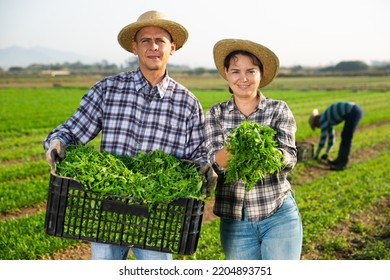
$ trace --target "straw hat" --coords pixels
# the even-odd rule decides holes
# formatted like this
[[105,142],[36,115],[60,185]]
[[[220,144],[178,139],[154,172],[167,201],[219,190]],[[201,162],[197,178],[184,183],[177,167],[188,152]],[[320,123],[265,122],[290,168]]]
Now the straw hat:
[[119,32],[118,37],[118,41],[121,46],[127,51],[132,52],[132,43],[134,42],[136,33],[143,27],[151,26],[155,26],[160,27],[166,30],[171,35],[172,39],[176,44],[176,50],[180,49],[188,39],[188,33],[186,29],[181,25],[173,21],[168,20],[165,15],[160,12],[156,11],[148,11],[141,15],[137,20],[137,21],[126,26]]
[[220,75],[225,79],[227,79],[225,72],[224,65],[224,60],[231,52],[240,50],[242,51],[246,51],[256,56],[261,62],[263,66],[263,70],[262,77],[260,82],[259,89],[269,84],[276,76],[278,72],[279,66],[279,60],[277,56],[270,50],[264,46],[253,42],[248,40],[232,39],[225,39],[217,42],[214,46],[213,52],[215,64]]
[[314,123],[315,117],[319,115],[319,113],[318,109],[314,109],[312,113],[309,118],[309,124],[312,130],[316,129],[315,128]]

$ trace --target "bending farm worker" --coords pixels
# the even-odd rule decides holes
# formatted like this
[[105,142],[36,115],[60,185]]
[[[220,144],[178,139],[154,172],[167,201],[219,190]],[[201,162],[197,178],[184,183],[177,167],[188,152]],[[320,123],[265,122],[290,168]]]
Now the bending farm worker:
[[[331,170],[344,170],[349,160],[353,136],[358,124],[363,116],[363,111],[360,106],[352,102],[337,102],[332,104],[321,113],[315,108],[309,118],[309,124],[312,130],[319,128],[320,130],[320,137],[317,149],[314,155],[314,159],[318,159],[320,154],[326,143],[327,145],[325,153],[321,157],[321,159],[326,160],[329,165]],[[341,140],[338,152],[338,156],[335,160],[331,160],[328,156],[335,142],[335,131],[334,126],[340,123],[344,121],[344,125],[341,134]]]

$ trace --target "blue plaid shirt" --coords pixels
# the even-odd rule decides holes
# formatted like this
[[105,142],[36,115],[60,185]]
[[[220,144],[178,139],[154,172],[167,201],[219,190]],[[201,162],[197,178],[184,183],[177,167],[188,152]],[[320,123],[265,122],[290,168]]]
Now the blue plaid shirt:
[[232,184],[225,184],[219,180],[216,190],[216,196],[214,208],[214,213],[221,218],[240,220],[242,219],[242,211],[245,206],[248,214],[248,219],[252,221],[260,220],[272,214],[280,207],[289,191],[291,186],[287,179],[287,173],[295,166],[297,159],[295,141],[296,123],[293,115],[287,104],[282,101],[273,100],[261,95],[260,101],[255,111],[247,117],[245,116],[235,107],[233,98],[225,102],[216,104],[209,108],[206,114],[205,137],[206,147],[208,151],[208,158],[221,177],[225,170],[217,165],[215,161],[215,153],[221,149],[226,143],[229,133],[241,123],[247,119],[270,127],[276,131],[275,139],[278,145],[278,149],[284,154],[284,168],[280,173],[272,175],[266,175],[264,179],[260,181],[248,192],[245,189],[245,185],[242,181]]
[[56,128],[45,138],[43,144],[46,151],[51,140],[58,137],[66,146],[78,144],[80,142],[84,144],[93,139],[101,132],[101,144],[100,149],[115,154],[136,156],[139,150],[146,152],[159,149],[180,159],[187,159],[202,163],[206,163],[206,151],[204,145],[204,114],[197,98],[187,89],[175,81],[166,74],[161,82],[156,87],[150,87],[139,69],[137,71],[127,72],[106,78],[96,84],[84,95],[76,112],[67,120]]

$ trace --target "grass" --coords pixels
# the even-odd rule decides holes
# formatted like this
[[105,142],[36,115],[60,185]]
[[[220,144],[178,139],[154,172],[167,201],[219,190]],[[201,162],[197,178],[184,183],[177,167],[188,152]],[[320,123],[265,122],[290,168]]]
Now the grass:
[[383,155],[360,164],[352,166],[346,170],[338,173],[337,172],[313,181],[296,189],[296,199],[299,206],[302,217],[304,230],[304,244],[309,244],[318,241],[324,234],[328,228],[336,226],[336,223],[348,220],[350,216],[356,213],[363,208],[369,207],[386,195],[390,193],[390,174],[387,167],[390,162],[390,151],[386,151]]
[[45,212],[41,212],[31,216],[24,217],[17,219],[12,219],[4,221],[0,221],[0,255],[2,260],[32,260],[36,259],[40,256],[46,255],[68,247],[75,244],[75,240],[57,238],[48,236],[42,229],[44,228]]
[[81,97],[85,90],[78,88],[50,88],[44,89],[40,88],[16,89],[0,89],[0,95],[2,103],[0,114],[0,132],[2,137],[11,136],[31,135],[41,131],[46,132],[58,125],[64,121],[64,116],[72,114],[78,106]]

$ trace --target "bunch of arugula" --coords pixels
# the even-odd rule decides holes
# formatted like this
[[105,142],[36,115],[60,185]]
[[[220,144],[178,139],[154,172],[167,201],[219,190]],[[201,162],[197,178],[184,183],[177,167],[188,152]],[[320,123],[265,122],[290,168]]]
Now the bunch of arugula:
[[227,150],[230,154],[228,161],[228,166],[225,173],[225,183],[234,183],[240,180],[245,183],[246,191],[250,191],[256,183],[263,179],[266,174],[271,174],[280,171],[283,165],[283,155],[277,148],[277,143],[273,138],[276,133],[276,131],[269,127],[248,120],[243,122],[233,130],[232,130],[227,139]]

